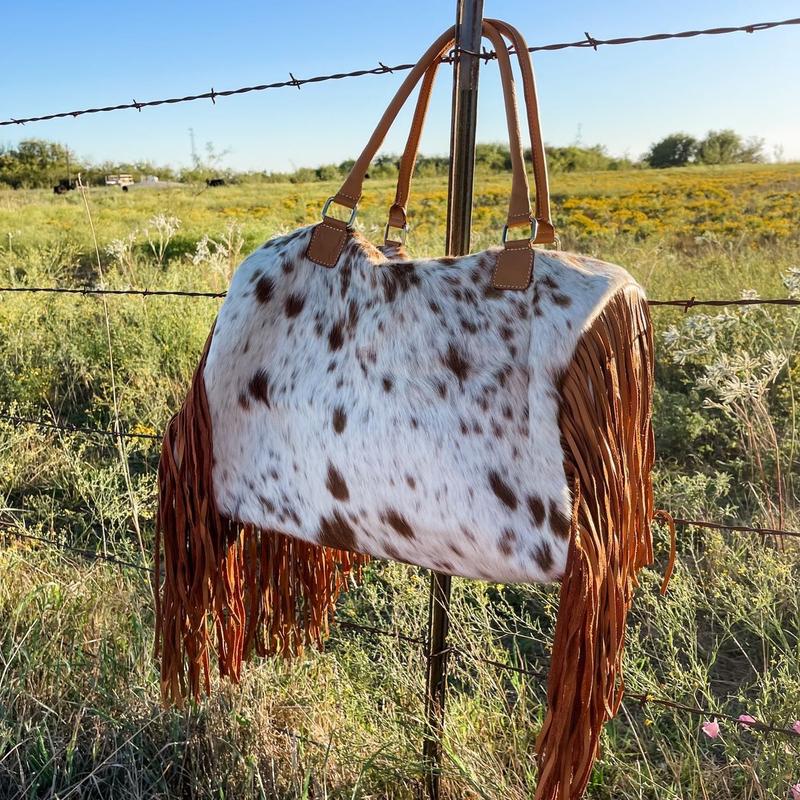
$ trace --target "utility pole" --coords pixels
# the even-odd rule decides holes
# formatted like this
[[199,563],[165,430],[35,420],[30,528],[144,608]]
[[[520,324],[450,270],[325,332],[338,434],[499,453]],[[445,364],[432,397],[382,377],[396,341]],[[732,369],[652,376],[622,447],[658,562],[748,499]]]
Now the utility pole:
[[189,131],[191,150],[191,158],[193,167],[198,167],[198,159],[196,149],[194,130],[191,127],[187,130]]

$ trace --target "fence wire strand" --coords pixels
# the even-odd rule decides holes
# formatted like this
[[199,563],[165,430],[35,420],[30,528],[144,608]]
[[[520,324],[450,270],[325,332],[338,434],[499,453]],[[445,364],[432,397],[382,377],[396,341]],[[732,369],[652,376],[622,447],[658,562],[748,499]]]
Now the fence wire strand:
[[[162,297],[168,296],[196,298],[209,298],[218,299],[227,297],[227,291],[216,292],[197,290],[139,289],[132,288],[124,289],[109,289],[98,287],[54,287],[32,286],[0,286],[0,294],[13,293],[65,294],[69,295],[92,296],[104,295],[119,296]],[[776,306],[800,307],[800,298],[793,297],[777,298],[701,299],[693,296],[686,299],[647,299],[648,304],[652,307],[677,307],[687,311],[695,307],[717,307],[736,306],[745,307],[761,305]]]
[[[701,716],[709,720],[713,718],[723,719],[737,723],[744,728],[756,730],[766,733],[774,733],[800,739],[800,733],[787,726],[780,726],[756,721],[743,723],[738,717],[698,706],[692,706],[648,693],[633,692],[624,690],[623,700],[634,700],[644,707],[649,704],[663,707],[684,712],[691,715]],[[476,658],[476,660],[488,663],[503,671],[511,671],[540,680],[547,675],[541,671],[519,667],[491,660]]]
[[[800,733],[787,726],[779,726],[758,721],[743,723],[738,717],[698,706],[693,706],[647,693],[633,692],[625,690],[623,700],[633,700],[643,707],[650,704],[708,719],[724,719],[738,724],[743,728],[800,739]],[[51,539],[23,533],[1,522],[0,529],[7,530],[9,538],[16,537],[41,543],[59,550],[71,552],[93,561],[102,561],[115,566],[152,574],[152,568],[80,548],[73,547]],[[461,647],[449,646],[443,652],[470,663],[484,664],[502,672],[510,672],[540,681],[547,678],[547,671],[514,665],[476,655]],[[425,648],[426,640],[383,627],[356,623],[350,620],[335,620],[336,626],[364,633],[407,642]],[[427,658],[438,654],[425,654]]]
[[91,296],[126,296],[159,297],[170,296],[200,298],[223,298],[227,295],[227,291],[217,292],[194,290],[134,289],[109,289],[98,287],[52,287],[30,286],[1,286],[0,293],[24,293],[61,294]]
[[106,562],[114,565],[147,573],[151,573],[152,569],[146,566],[114,557],[98,552],[76,547],[51,539],[22,532],[5,522],[0,522],[0,530],[4,531],[7,538],[18,538],[44,544],[59,550],[65,551],[79,555],[88,560]]
[[0,419],[17,426],[29,426],[57,430],[62,432],[89,435],[96,435],[114,438],[129,438],[161,441],[164,435],[128,431],[124,430],[116,431],[108,429],[96,428],[75,425],[64,422],[52,422],[0,412]]
[[[388,66],[380,61],[376,67],[304,78],[297,78],[289,71],[289,80],[280,81],[225,90],[217,90],[212,87],[210,91],[182,96],[140,102],[134,98],[129,102],[19,118],[13,117],[0,121],[0,126],[20,125],[64,118],[75,118],[85,115],[135,109],[138,113],[144,108],[178,104],[201,100],[210,100],[214,105],[219,98],[290,87],[299,89],[304,85],[371,75],[380,75],[409,70],[415,67],[414,62]],[[745,25],[683,31],[675,33],[659,33],[640,36],[599,39],[586,32],[581,40],[528,47],[529,52],[558,51],[573,48],[583,49],[590,48],[596,51],[602,46],[613,46],[678,39],[686,39],[701,36],[730,34],[740,32],[753,33],[785,26],[800,25],[800,17],[778,21],[753,23]],[[497,57],[493,51],[485,51],[477,55],[487,61]],[[441,60],[446,63],[453,62],[455,55],[451,54]]]
[[[163,434],[157,433],[143,433],[127,431],[115,431],[110,429],[85,427],[62,422],[53,422],[26,417],[0,411],[0,421],[4,421],[16,427],[28,426],[56,430],[67,433],[91,436],[95,435],[112,438],[125,437],[159,441],[163,438]],[[770,535],[800,538],[800,531],[777,529],[768,527],[746,526],[734,523],[730,524],[705,520],[689,519],[674,517],[674,523],[678,525],[718,530],[727,530],[738,533],[751,533],[763,536]]]

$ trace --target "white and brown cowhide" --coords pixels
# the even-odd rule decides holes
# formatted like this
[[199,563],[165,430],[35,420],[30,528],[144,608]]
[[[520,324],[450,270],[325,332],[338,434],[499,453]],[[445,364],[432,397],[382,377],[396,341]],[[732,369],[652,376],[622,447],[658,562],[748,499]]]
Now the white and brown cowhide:
[[219,512],[236,520],[317,543],[412,563],[451,574],[502,582],[549,582],[565,572],[571,508],[559,430],[559,377],[569,363],[579,338],[617,289],[637,285],[625,270],[587,257],[550,251],[536,251],[533,283],[526,291],[497,291],[490,286],[497,249],[459,258],[401,261],[385,255],[356,234],[348,242],[336,268],[326,269],[305,258],[311,226],[269,241],[239,266],[218,318],[204,373],[213,429],[214,486]]

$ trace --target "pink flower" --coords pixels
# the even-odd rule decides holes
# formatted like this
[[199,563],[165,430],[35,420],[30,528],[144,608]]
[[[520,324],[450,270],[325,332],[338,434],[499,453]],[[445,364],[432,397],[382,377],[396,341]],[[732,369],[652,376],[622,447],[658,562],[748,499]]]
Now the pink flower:
[[796,733],[800,734],[800,720],[796,720],[791,727],[791,731],[792,730]]
[[749,728],[751,723],[755,723],[757,720],[753,717],[747,714],[743,714],[738,717],[738,722],[745,728]]
[[701,729],[706,736],[712,739],[719,737],[720,733],[720,727],[716,719],[709,722],[705,722]]
[[800,782],[799,782],[790,787],[790,791],[792,796],[792,800],[800,800]]

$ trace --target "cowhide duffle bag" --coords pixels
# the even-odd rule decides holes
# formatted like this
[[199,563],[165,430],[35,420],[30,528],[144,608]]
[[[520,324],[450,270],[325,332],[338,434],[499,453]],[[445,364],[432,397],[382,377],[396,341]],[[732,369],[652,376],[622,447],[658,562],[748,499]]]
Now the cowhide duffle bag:
[[[622,700],[620,665],[626,620],[638,569],[652,559],[652,329],[643,291],[623,268],[591,258],[533,247],[555,241],[531,61],[523,37],[507,23],[487,19],[483,30],[497,52],[507,112],[513,185],[502,246],[459,258],[410,260],[390,231],[403,230],[411,176],[436,67],[453,44],[453,28],[441,35],[409,73],[338,194],[325,205],[321,222],[270,240],[239,265],[183,405],[168,427],[160,462],[156,574],[163,573],[157,612],[162,691],[169,702],[210,689],[210,654],[215,646],[221,673],[235,680],[249,655],[295,654],[306,644],[322,644],[340,592],[369,556],[398,560],[459,576],[502,582],[562,582],[548,690],[549,711],[537,744],[540,798],[578,797],[588,782],[602,726]],[[398,110],[423,79],[383,247],[375,248],[353,226],[366,172]],[[532,214],[508,47],[505,36],[518,56],[532,149],[536,210]],[[332,203],[347,207],[349,221],[327,214]]]

